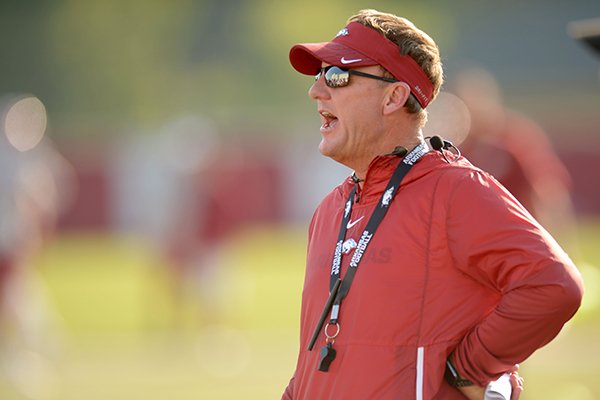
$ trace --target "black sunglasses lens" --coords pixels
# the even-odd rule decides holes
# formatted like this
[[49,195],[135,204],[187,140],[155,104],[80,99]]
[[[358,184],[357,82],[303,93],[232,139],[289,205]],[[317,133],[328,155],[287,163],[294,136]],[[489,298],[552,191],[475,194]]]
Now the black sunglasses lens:
[[332,66],[325,71],[325,77],[326,85],[333,88],[338,87],[342,87],[348,85],[349,81],[349,72],[342,69],[338,67]]

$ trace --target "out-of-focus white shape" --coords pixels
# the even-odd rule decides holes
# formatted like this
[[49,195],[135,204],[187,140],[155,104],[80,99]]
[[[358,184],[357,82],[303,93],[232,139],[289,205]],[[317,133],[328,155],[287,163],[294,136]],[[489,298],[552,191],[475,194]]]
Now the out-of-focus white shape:
[[37,97],[29,96],[20,99],[10,106],[6,113],[4,120],[4,130],[9,143],[17,149],[22,152],[32,149],[40,142],[44,135],[47,125],[47,117],[46,110],[42,102]]
[[194,115],[187,115],[172,120],[163,127],[157,140],[157,154],[167,167],[182,173],[197,173],[198,169],[206,166],[213,160],[219,145],[219,139],[216,128],[213,122],[206,118]]
[[425,136],[439,135],[445,139],[452,141],[456,145],[460,144],[467,136],[469,132],[471,124],[471,118],[469,110],[463,101],[455,95],[448,92],[441,92],[433,102],[428,107],[428,121],[423,129]]
[[55,367],[48,359],[37,353],[32,351],[23,351],[14,355],[14,359],[8,369],[9,377],[19,392],[25,396],[24,398],[35,400],[49,400],[56,399],[61,389],[62,383]]

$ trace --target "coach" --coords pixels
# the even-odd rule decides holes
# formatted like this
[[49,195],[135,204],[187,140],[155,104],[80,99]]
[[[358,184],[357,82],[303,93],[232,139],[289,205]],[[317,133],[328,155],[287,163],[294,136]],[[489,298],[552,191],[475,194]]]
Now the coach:
[[355,172],[321,201],[310,223],[307,262],[301,312],[300,352],[294,374],[282,399],[483,399],[486,386],[504,374],[510,374],[514,398],[518,398],[523,381],[515,372],[518,364],[552,339],[579,308],[583,291],[582,278],[568,256],[512,195],[493,178],[461,157],[450,143],[436,136],[427,142],[421,130],[426,121],[426,107],[440,91],[443,74],[438,47],[430,37],[404,18],[365,9],[351,19],[331,42],[298,44],[290,50],[290,62],[299,73],[317,76],[308,94],[316,103],[321,120],[319,151]]

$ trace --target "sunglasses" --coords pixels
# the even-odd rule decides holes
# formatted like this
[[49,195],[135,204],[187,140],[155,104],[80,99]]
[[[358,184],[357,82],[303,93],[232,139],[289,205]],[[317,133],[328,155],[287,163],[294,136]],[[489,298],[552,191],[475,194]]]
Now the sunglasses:
[[378,80],[388,82],[399,82],[395,79],[374,75],[351,69],[343,69],[339,67],[331,65],[332,66],[322,67],[315,77],[315,81],[319,79],[322,74],[325,78],[325,82],[328,87],[335,88],[347,86],[349,84],[350,76],[351,75],[359,76]]

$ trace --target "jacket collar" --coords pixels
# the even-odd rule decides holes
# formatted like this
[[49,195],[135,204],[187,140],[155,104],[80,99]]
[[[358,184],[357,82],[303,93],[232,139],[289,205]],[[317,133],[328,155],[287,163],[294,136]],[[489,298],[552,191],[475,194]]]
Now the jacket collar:
[[[361,189],[357,190],[358,199],[359,203],[364,204],[379,201],[380,197],[396,168],[403,158],[395,155],[382,155],[375,158],[370,163]],[[438,151],[429,151],[419,160],[409,172],[402,182],[402,186],[418,179],[440,164],[446,162]],[[346,199],[355,184],[350,175],[341,186],[342,195]]]

